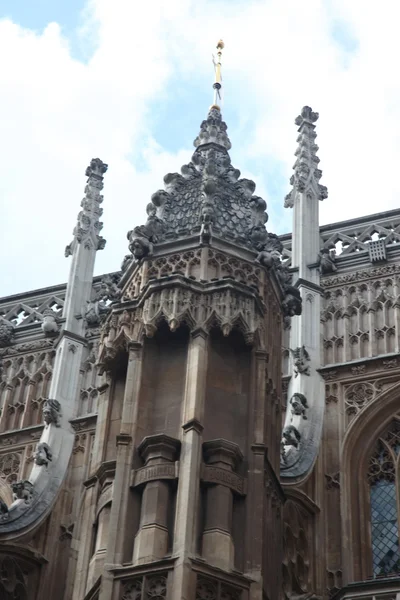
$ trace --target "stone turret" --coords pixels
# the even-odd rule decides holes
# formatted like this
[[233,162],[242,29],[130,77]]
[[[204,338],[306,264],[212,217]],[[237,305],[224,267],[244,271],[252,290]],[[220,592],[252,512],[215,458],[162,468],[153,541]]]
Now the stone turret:
[[[155,578],[161,564],[159,598],[199,598],[215,589],[215,598],[247,598],[278,597],[281,554],[280,508],[283,497],[278,481],[281,432],[281,363],[280,358],[282,319],[301,313],[301,298],[281,260],[282,247],[277,236],[266,230],[266,203],[255,194],[255,183],[240,177],[240,172],[232,166],[228,152],[231,146],[219,107],[213,105],[202,123],[191,161],[178,172],[164,177],[165,189],[154,193],[147,207],[147,221],[128,232],[130,256],[124,260],[120,298],[114,302],[103,327],[97,365],[110,383],[99,411],[94,456],[105,456],[110,443],[105,425],[111,410],[120,410],[112,504],[107,519],[108,540],[97,542],[86,584],[80,583],[79,593],[88,592],[101,574],[100,600],[110,599],[119,584],[128,598],[134,584],[144,590]],[[121,585],[108,570],[109,565],[130,564]],[[263,553],[267,538],[276,545],[274,557]],[[106,467],[97,457],[92,467],[94,473]],[[90,553],[83,543],[78,564]],[[128,539],[120,533],[129,527],[133,535]],[[267,568],[278,574],[273,579],[266,577]]]

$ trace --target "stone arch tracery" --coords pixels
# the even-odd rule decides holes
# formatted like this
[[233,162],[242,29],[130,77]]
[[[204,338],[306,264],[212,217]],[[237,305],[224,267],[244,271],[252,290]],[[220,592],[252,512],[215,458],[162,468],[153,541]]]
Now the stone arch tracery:
[[397,491],[400,483],[399,472],[400,438],[400,414],[390,424],[379,437],[370,456],[367,476],[369,487],[370,525],[372,569],[374,577],[385,576],[400,572],[399,525],[400,508]]
[[378,567],[373,568],[374,550],[372,543],[375,511],[371,516],[371,489],[379,490],[380,482],[400,481],[398,477],[399,464],[397,452],[391,444],[397,444],[400,419],[398,412],[400,389],[400,384],[396,384],[382,393],[361,409],[348,428],[342,445],[341,490],[341,503],[342,525],[344,584],[357,580],[362,580],[378,574]]
[[285,490],[288,498],[284,505],[283,512],[284,559],[282,565],[283,600],[295,597],[301,597],[313,591],[314,577],[312,560],[313,552],[314,519],[316,507],[304,493],[296,491]]

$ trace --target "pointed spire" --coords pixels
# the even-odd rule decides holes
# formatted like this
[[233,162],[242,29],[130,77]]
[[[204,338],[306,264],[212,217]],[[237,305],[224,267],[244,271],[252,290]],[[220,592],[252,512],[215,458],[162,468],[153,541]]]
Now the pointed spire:
[[213,85],[214,93],[214,102],[210,109],[215,109],[220,110],[221,106],[221,90],[222,84],[221,65],[222,51],[224,48],[224,42],[220,39],[217,45],[217,60],[213,59],[215,71],[215,80]]
[[88,178],[85,190],[85,196],[81,202],[82,209],[78,215],[77,223],[73,231],[74,240],[65,248],[65,257],[72,255],[77,245],[83,243],[86,248],[94,247],[96,250],[105,248],[106,240],[98,234],[103,227],[103,223],[98,220],[104,210],[99,206],[103,201],[103,196],[99,193],[103,188],[103,175],[107,171],[108,165],[104,163],[98,158],[92,160],[85,173]]
[[319,160],[316,154],[318,150],[315,140],[317,136],[314,123],[318,120],[319,116],[318,112],[313,112],[310,107],[304,106],[300,115],[295,119],[295,123],[299,128],[298,130],[299,134],[297,139],[298,145],[295,155],[297,158],[293,168],[294,173],[289,181],[293,187],[291,191],[285,198],[284,206],[292,208],[294,205],[296,193],[305,193],[310,192],[320,200],[324,200],[328,195],[327,188],[318,182],[322,176],[322,171],[318,168]]

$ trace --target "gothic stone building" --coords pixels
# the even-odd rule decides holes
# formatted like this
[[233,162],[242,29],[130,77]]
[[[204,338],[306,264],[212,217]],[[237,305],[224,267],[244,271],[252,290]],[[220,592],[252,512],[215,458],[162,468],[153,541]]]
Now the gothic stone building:
[[95,255],[106,243],[100,235],[103,178],[108,166],[96,158],[86,170],[87,183],[71,244],[65,249],[71,263],[69,283],[0,299],[0,600],[265,600],[326,599],[393,600],[400,598],[399,510],[400,496],[400,209],[319,228],[318,205],[327,195],[318,166],[315,126],[318,115],[305,106],[296,120],[299,142],[286,207],[293,211],[293,233],[278,237],[266,229],[266,203],[254,194],[255,185],[230,164],[228,131],[217,105],[212,107],[201,128],[190,163],[164,178],[165,189],[152,195],[146,222],[128,233],[129,251],[119,272],[93,278]]

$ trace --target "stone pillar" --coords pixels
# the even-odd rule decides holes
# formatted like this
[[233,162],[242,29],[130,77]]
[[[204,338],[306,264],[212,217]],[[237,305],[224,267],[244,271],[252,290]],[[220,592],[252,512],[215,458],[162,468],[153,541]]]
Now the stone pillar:
[[194,597],[192,582],[194,578],[188,558],[195,554],[196,546],[196,529],[199,495],[199,486],[201,459],[201,450],[206,382],[208,345],[208,334],[202,329],[197,329],[192,334],[188,350],[185,392],[183,415],[183,431],[176,513],[173,553],[176,558],[173,583],[172,598],[181,599],[188,599]]
[[93,525],[95,518],[97,499],[97,477],[92,477],[84,483],[86,489],[84,495],[82,513],[82,517],[80,523],[80,531],[76,533],[79,540],[79,544],[77,561],[72,600],[79,600],[84,597],[87,585],[89,566],[93,542]]
[[139,446],[138,451],[145,464],[143,468],[136,471],[136,479],[140,483],[145,481],[142,499],[140,526],[135,542],[133,559],[136,564],[162,559],[167,553],[169,536],[168,525],[168,513],[171,501],[171,487],[168,479],[175,479],[175,461],[179,451],[180,441],[163,434],[158,434],[145,437]]
[[102,585],[99,600],[109,600],[112,595],[114,577],[107,567],[114,564],[121,565],[123,561],[124,547],[126,536],[121,534],[125,526],[128,506],[128,497],[131,492],[129,486],[131,478],[133,449],[136,443],[136,431],[138,419],[139,401],[142,367],[142,344],[138,342],[129,342],[129,356],[122,412],[121,429],[116,441],[117,445],[116,468],[114,484],[114,493],[110,518],[109,534],[106,557],[102,578]]
[[243,456],[237,444],[223,439],[218,439],[203,443],[203,452],[206,465],[204,470],[207,476],[202,479],[219,481],[222,483],[211,483],[207,489],[206,510],[206,518],[202,541],[202,550],[203,558],[213,565],[228,571],[234,569],[234,545],[232,537],[232,524],[233,494],[229,485],[230,475],[236,470],[238,465],[242,460]]

